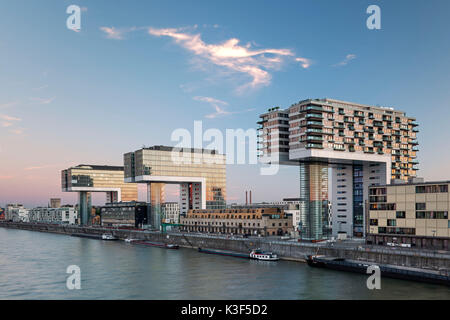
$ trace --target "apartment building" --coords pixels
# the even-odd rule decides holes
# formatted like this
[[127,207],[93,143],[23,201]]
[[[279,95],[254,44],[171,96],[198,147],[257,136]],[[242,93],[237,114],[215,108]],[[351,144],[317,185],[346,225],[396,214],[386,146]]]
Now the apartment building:
[[18,222],[28,222],[29,220],[29,210],[25,208],[22,204],[7,204],[6,208],[5,219],[5,220],[9,221]]
[[420,182],[369,187],[369,203],[368,214],[367,243],[384,244],[397,242],[423,248],[436,248],[448,250],[450,237],[450,222],[448,214],[450,203],[449,187],[450,181],[439,181],[435,182]]
[[78,224],[79,220],[78,214],[78,210],[76,208],[72,207],[48,208],[50,207],[38,207],[36,208],[30,209],[29,214],[29,221],[32,222],[49,223],[72,224]]
[[[294,104],[286,109],[272,108],[260,116],[258,132],[258,155],[262,163],[275,163],[298,166],[300,175],[300,209],[304,213],[301,223],[306,237],[316,241],[326,237],[327,227],[331,224],[335,235],[340,232],[355,236],[364,236],[364,223],[365,201],[368,197],[367,191],[369,186],[387,184],[394,180],[406,181],[410,178],[416,176],[418,163],[417,159],[418,143],[417,139],[418,125],[415,118],[407,116],[405,112],[385,107],[372,106],[331,99],[307,99]],[[328,200],[332,202],[332,221],[327,221]],[[328,178],[328,169],[331,168],[331,179]]]
[[162,210],[164,219],[166,223],[173,223],[178,224],[180,220],[180,207],[178,202],[165,202],[162,206]]
[[186,216],[180,218],[183,231],[210,233],[235,234],[268,236],[284,235],[292,232],[292,217],[285,214],[283,209],[272,207],[264,208],[230,209],[190,210]]

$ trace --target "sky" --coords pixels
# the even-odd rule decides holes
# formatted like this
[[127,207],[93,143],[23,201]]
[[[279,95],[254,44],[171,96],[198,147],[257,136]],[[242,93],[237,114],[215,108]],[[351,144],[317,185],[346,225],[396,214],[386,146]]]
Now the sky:
[[[393,107],[417,118],[419,125],[419,175],[427,180],[450,180],[449,116],[450,86],[450,1],[416,1],[341,0],[279,1],[244,0],[238,1],[107,1],[69,0],[27,1],[15,0],[0,2],[0,206],[16,201],[30,207],[47,204],[50,197],[61,197],[64,203],[76,203],[76,195],[60,191],[60,170],[78,164],[98,164],[123,165],[123,153],[154,145],[175,145],[170,136],[178,127],[193,131],[194,121],[202,121],[204,130],[215,127],[220,130],[257,128],[258,115],[275,105],[285,108],[300,100],[325,97],[372,105]],[[244,202],[246,190],[252,190],[253,202],[278,201],[285,197],[296,197],[299,189],[297,167],[283,167],[276,176],[261,176],[258,165],[227,165],[227,202]],[[81,9],[81,29],[76,32],[66,27],[68,5],[78,5]],[[381,30],[369,30],[366,25],[368,5],[377,4],[381,10]],[[176,190],[170,187],[167,192],[169,200],[176,197]],[[95,195],[93,203],[104,201],[104,195]]]

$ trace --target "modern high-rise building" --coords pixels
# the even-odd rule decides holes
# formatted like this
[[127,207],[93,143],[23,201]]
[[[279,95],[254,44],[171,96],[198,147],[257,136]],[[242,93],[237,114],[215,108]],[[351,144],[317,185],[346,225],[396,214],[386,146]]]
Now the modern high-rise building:
[[163,197],[165,184],[180,184],[180,214],[185,216],[190,209],[218,209],[226,207],[226,160],[225,155],[219,154],[214,150],[185,148],[181,150],[167,146],[152,146],[124,154],[125,181],[132,183],[146,183],[148,192],[147,201],[152,203],[152,216],[155,220],[151,222],[155,228],[160,228],[162,214],[161,206],[164,201]]
[[89,219],[92,210],[91,197],[92,192],[106,192],[106,202],[134,201],[138,201],[138,195],[137,184],[127,183],[124,182],[124,168],[120,166],[92,165],[79,165],[61,171],[61,183],[63,192],[79,192],[79,213],[82,224],[89,224]]
[[[416,136],[418,125],[415,118],[409,117],[403,112],[391,108],[371,106],[331,99],[309,99],[298,102],[286,109],[272,108],[260,116],[258,156],[263,163],[275,163],[298,166],[300,173],[300,201],[302,238],[312,240],[322,240],[330,235],[330,225],[333,225],[333,233],[346,233],[350,235],[364,236],[364,223],[365,202],[368,198],[368,186],[390,183],[391,179],[406,180],[416,176],[418,162],[416,156],[418,142]],[[328,218],[328,201],[332,202],[331,223]],[[329,180],[330,167],[332,174]]]

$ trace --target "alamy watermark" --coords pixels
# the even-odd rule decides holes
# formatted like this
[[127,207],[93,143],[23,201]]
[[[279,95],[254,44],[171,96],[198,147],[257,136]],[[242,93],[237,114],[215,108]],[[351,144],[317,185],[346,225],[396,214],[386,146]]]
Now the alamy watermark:
[[77,290],[81,289],[81,270],[79,266],[75,265],[69,265],[66,270],[66,273],[70,274],[66,281],[66,285],[67,289],[72,290],[77,289]]
[[366,19],[366,25],[369,30],[374,30],[374,29],[378,30],[381,29],[381,10],[379,6],[377,5],[371,5],[367,8],[366,13],[371,15]]
[[67,18],[66,23],[66,25],[68,29],[78,32],[81,28],[81,8],[77,5],[69,5],[66,10],[66,13],[71,15]]
[[366,273],[371,274],[367,280],[366,284],[368,289],[370,290],[377,289],[381,289],[381,272],[379,266],[375,265],[370,265],[372,266],[368,266]]
[[[226,129],[225,134],[220,130],[216,128],[212,128],[208,129],[203,132],[203,125],[202,121],[194,121],[194,127],[193,134],[187,129],[183,128],[179,128],[173,131],[171,135],[171,141],[176,143],[171,155],[172,161],[177,164],[199,164],[203,163],[228,164],[248,164],[255,165],[259,163],[266,164],[260,167],[260,175],[274,175],[278,173],[279,167],[278,163],[274,163],[267,161],[264,162],[258,161],[257,150],[257,133],[256,129],[252,128],[245,130],[241,128],[235,129]],[[185,149],[205,149],[200,153],[192,153]]]

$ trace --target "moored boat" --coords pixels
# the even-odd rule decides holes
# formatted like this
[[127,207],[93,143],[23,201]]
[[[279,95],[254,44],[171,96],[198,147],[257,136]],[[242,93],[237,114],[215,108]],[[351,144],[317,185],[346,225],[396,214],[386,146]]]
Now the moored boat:
[[140,240],[133,240],[132,243],[144,245],[158,247],[168,249],[179,249],[179,246],[175,244],[167,244],[163,243],[155,242]]
[[113,240],[117,240],[119,239],[115,237],[111,234],[103,234],[101,238],[103,240],[111,241]]
[[265,261],[278,261],[279,259],[277,255],[272,253],[273,252],[265,252],[259,249],[255,249],[253,250],[252,250],[249,256],[252,259],[260,260]]
[[212,249],[208,249],[200,248],[199,246],[198,251],[202,253],[213,254],[219,255],[236,257],[241,258],[249,258],[249,255],[247,254],[237,252],[221,250]]
[[367,270],[369,266],[375,265],[380,267],[381,277],[385,277],[398,279],[440,284],[450,286],[450,277],[448,271],[444,271],[430,270],[408,267],[372,263],[367,261],[349,260],[343,258],[329,257],[321,255],[311,255],[306,257],[306,261],[309,266],[351,272],[363,274],[367,274]]

